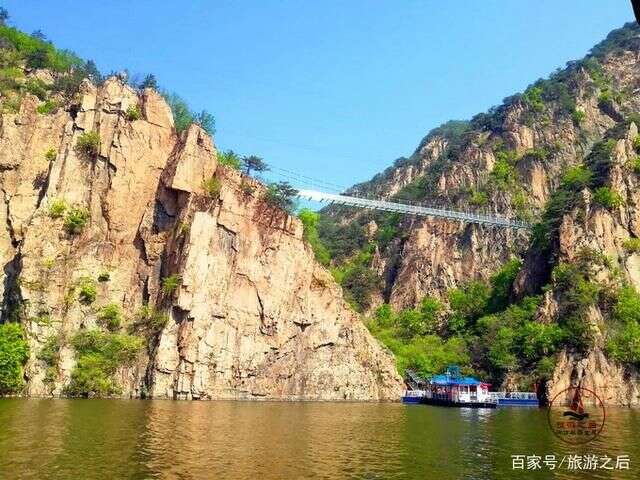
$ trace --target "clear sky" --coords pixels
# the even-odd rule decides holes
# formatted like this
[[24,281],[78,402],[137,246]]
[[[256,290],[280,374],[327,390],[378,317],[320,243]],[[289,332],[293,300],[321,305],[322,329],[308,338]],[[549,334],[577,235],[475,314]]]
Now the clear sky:
[[197,110],[206,109],[215,115],[217,124],[216,144],[221,148],[264,157],[271,164],[346,185],[365,180],[390,165],[396,157],[410,155],[427,132],[448,119],[465,119],[483,111],[572,59],[581,57],[610,31],[633,19],[629,0],[473,0],[451,1],[301,0],[189,1],[143,0],[75,1],[0,0],[11,15],[10,23],[27,32],[40,28],[58,47],[72,49],[84,58],[93,59],[104,72],[126,68],[133,74],[154,73],[162,87],[179,93]]

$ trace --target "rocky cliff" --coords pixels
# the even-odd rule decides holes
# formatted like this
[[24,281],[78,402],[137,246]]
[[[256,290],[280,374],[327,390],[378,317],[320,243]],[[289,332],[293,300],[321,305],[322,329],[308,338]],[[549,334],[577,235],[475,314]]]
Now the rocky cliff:
[[[98,87],[85,80],[77,94],[48,110],[34,94],[21,95],[17,114],[6,110],[0,119],[0,225],[2,322],[20,322],[26,332],[30,354],[24,370],[27,395],[91,394],[98,393],[138,397],[203,399],[226,398],[396,400],[403,386],[392,357],[371,335],[343,300],[340,289],[303,241],[301,223],[265,200],[264,187],[250,178],[216,162],[216,150],[208,134],[194,124],[179,136],[174,128],[172,114],[162,97],[152,89],[136,91],[114,76]],[[48,72],[26,69],[26,79],[37,78],[46,85],[54,80]]]
[[[589,271],[584,282],[616,282],[616,288],[639,288],[640,264],[633,246],[640,235],[638,228],[637,127],[640,109],[640,30],[635,23],[613,32],[582,61],[572,62],[546,79],[537,81],[523,93],[505,99],[503,104],[466,122],[449,122],[428,134],[411,157],[398,159],[394,165],[368,182],[352,187],[351,194],[498,213],[523,219],[536,226],[532,232],[514,231],[435,219],[406,218],[359,212],[338,206],[323,210],[325,226],[320,235],[333,252],[338,266],[356,263],[359,249],[374,249],[366,268],[380,278],[378,282],[359,283],[351,295],[365,313],[372,313],[381,303],[388,303],[396,310],[416,308],[426,296],[449,304],[449,293],[474,281],[488,283],[506,262],[518,258],[524,263],[510,290],[510,302],[514,305],[528,295],[544,295],[535,320],[544,325],[563,325],[573,308],[562,288],[554,283],[554,269],[565,264],[576,265],[588,249],[593,257],[581,266]],[[618,326],[611,302],[594,300],[581,318],[596,331],[586,346],[566,339],[575,334],[567,327],[563,351],[554,356],[555,372],[549,375],[532,373],[527,378],[546,384],[550,394],[571,383],[582,383],[602,392],[609,403],[639,404],[637,360],[617,362],[607,345]],[[532,388],[531,383],[519,384],[519,367],[496,365],[493,373],[504,388]],[[590,178],[574,192],[567,192],[568,177],[584,166]],[[336,231],[350,232],[355,240],[346,247],[331,240]],[[486,375],[487,352],[476,355],[475,370]],[[468,333],[482,335],[474,317],[468,317]],[[443,322],[435,330],[446,339],[453,331]],[[601,198],[612,191],[616,201],[609,204]],[[607,258],[607,265],[597,265],[598,254]],[[604,295],[600,289],[593,296]]]

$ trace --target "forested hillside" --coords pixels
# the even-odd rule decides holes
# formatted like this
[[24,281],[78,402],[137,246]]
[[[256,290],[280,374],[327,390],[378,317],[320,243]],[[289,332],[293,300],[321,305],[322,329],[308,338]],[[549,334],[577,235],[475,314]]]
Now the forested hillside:
[[397,355],[398,367],[416,369],[426,375],[439,371],[450,361],[505,388],[532,388],[534,384],[548,381],[551,389],[568,381],[578,366],[588,364],[593,371],[580,367],[578,377],[591,375],[586,381],[603,383],[599,375],[608,368],[615,371],[608,385],[597,386],[612,389],[610,401],[637,402],[636,390],[623,390],[623,378],[637,378],[636,367],[640,365],[640,28],[634,22],[614,31],[583,58],[534,83],[522,93],[507,97],[502,104],[467,121],[451,121],[427,134],[411,157],[397,159],[392,167],[365,183],[350,188],[351,194],[490,212],[528,220],[534,228],[526,233],[449,221],[404,217],[390,213],[368,213],[335,206],[324,209],[317,223],[319,250],[342,285],[353,307],[369,318],[369,329]]

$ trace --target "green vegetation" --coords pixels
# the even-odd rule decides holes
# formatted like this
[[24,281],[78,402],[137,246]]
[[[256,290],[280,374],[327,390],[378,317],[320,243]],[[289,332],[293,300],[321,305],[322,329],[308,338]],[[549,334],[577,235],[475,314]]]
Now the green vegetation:
[[241,158],[232,150],[228,150],[224,152],[217,152],[217,159],[219,164],[231,168],[235,170],[240,170],[241,166]]
[[81,156],[87,159],[95,159],[99,153],[100,143],[100,137],[98,133],[94,131],[89,131],[81,134],[78,138],[76,145],[76,150],[79,156]]
[[[640,135],[637,135],[634,139],[633,141],[633,145],[636,151],[636,152],[640,153]],[[640,125],[637,126],[640,127]]]
[[122,321],[122,312],[120,306],[116,304],[112,303],[104,306],[98,311],[97,316],[97,320],[99,325],[105,328],[110,331],[115,331],[119,329],[121,325]]
[[[59,94],[67,98],[76,93],[82,79],[89,77],[95,80],[100,76],[92,61],[85,62],[71,52],[57,49],[50,43],[42,33],[38,31],[28,35],[0,21],[0,92],[2,112],[17,113],[23,98],[25,94],[32,94],[45,103],[39,106],[37,110],[43,114],[47,114],[55,110],[59,105],[54,96]],[[30,69],[49,69],[56,75],[53,85],[48,85],[36,78],[26,78],[23,70],[25,66]]]
[[142,339],[138,337],[124,334],[106,333],[97,330],[79,331],[71,340],[71,344],[76,353],[77,363],[71,374],[71,381],[65,392],[70,396],[106,396],[120,393],[121,389],[113,379],[113,376],[120,367],[133,365],[139,353],[145,347]]
[[142,117],[142,113],[138,105],[132,105],[127,108],[125,116],[128,121],[133,121],[140,120]]
[[606,186],[596,188],[593,198],[596,203],[608,209],[614,209],[619,207],[623,204],[623,200],[621,195],[617,192]]
[[343,287],[345,298],[356,311],[361,312],[369,308],[373,292],[377,290],[380,285],[380,281],[376,273],[369,268],[375,245],[371,243],[356,255],[348,260],[338,267],[331,268],[334,279]]
[[208,197],[212,198],[217,198],[219,194],[221,188],[221,184],[220,180],[215,177],[212,177],[203,181],[202,187]]
[[580,190],[588,187],[591,182],[593,175],[591,171],[583,165],[576,165],[578,166],[571,167],[566,171],[562,179],[562,183],[565,188],[576,190]]
[[572,114],[572,120],[576,126],[577,126],[581,125],[584,121],[586,117],[586,113],[582,111],[578,110],[575,110]]
[[258,173],[264,172],[269,170],[269,168],[262,158],[254,155],[249,156],[242,157],[242,166],[244,170],[246,175],[250,175],[251,171],[260,172]]
[[14,323],[5,323],[0,325],[0,395],[19,393],[24,384],[22,368],[29,356],[29,349],[24,332],[20,324]]
[[173,274],[162,279],[162,292],[166,295],[170,295],[174,293],[180,285],[182,281],[181,277],[177,274]]
[[326,215],[321,215],[318,224],[318,233],[321,240],[329,252],[332,259],[339,263],[350,257],[366,245],[367,241],[364,225],[366,218],[362,216],[351,222],[345,224],[341,223],[337,217]]
[[71,235],[76,235],[81,233],[89,219],[90,216],[88,210],[80,207],[73,207],[67,211],[67,213],[64,219],[64,223],[63,225],[66,232]]
[[287,182],[283,182],[278,182],[269,184],[264,196],[264,200],[270,205],[274,207],[279,208],[291,214],[295,208],[295,204],[294,197],[299,192]]
[[45,159],[51,162],[55,160],[57,157],[57,151],[55,148],[51,147],[45,153]]
[[318,262],[325,266],[329,265],[330,259],[330,255],[327,249],[320,240],[317,228],[320,215],[316,212],[309,209],[301,209],[297,216],[302,222],[304,229],[304,238],[310,245]]
[[523,101],[531,108],[536,112],[540,112],[544,110],[545,103],[542,97],[543,92],[543,88],[539,86],[531,86],[526,90],[522,96]]
[[78,297],[80,302],[84,304],[89,304],[93,303],[96,299],[97,295],[97,289],[95,281],[89,277],[81,277],[78,281],[77,285],[78,287]]
[[215,120],[213,116],[204,110],[199,113],[193,112],[185,100],[177,94],[166,92],[161,92],[168,104],[173,114],[175,128],[178,134],[188,129],[194,123],[198,124],[210,135],[215,134]]
[[640,253],[640,238],[629,238],[623,242],[623,247],[627,252],[632,253]]
[[631,167],[632,169],[635,173],[640,175],[640,156],[636,156],[631,162]]
[[149,335],[158,333],[166,326],[169,320],[169,316],[165,313],[155,309],[152,305],[143,305],[137,313],[136,313],[132,327],[132,331],[140,331],[145,332]]
[[98,274],[97,280],[102,283],[107,282],[110,280],[110,273],[107,271],[102,271],[102,272]]
[[482,207],[487,205],[489,200],[487,192],[479,190],[473,190],[471,194],[470,201],[469,199],[470,204],[477,206]]
[[609,336],[607,344],[607,352],[614,358],[619,361],[640,366],[640,295],[631,286],[625,286],[618,293],[613,309],[613,316],[615,323]]
[[38,106],[36,110],[38,111],[36,112],[43,115],[47,115],[51,113],[54,113],[59,107],[60,106],[58,102],[50,99],[51,100],[46,100],[43,104]]
[[61,342],[58,335],[52,335],[47,340],[37,355],[38,359],[44,362],[47,367],[44,379],[45,383],[52,383],[58,374],[59,357],[61,346]]
[[521,266],[519,261],[515,259],[506,263],[488,282],[474,281],[448,292],[448,309],[436,298],[425,297],[417,308],[394,312],[389,305],[381,305],[366,325],[375,336],[395,353],[399,370],[402,374],[406,368],[411,368],[426,376],[441,372],[450,362],[462,365],[463,371],[490,378],[497,383],[501,382],[506,374],[519,372],[522,376],[523,388],[531,388],[531,383],[541,376],[548,376],[554,365],[553,356],[565,343],[569,330],[560,324],[542,324],[535,318],[541,300],[538,296],[527,297],[516,303],[512,303],[511,294],[512,285]]
[[50,204],[48,213],[51,218],[61,218],[64,214],[67,209],[67,203],[62,199],[53,199]]

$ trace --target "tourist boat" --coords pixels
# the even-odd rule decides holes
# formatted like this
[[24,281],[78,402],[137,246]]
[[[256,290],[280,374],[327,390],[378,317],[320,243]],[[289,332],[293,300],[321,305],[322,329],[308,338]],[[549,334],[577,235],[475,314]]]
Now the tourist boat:
[[472,377],[461,376],[459,366],[453,365],[447,368],[445,374],[432,376],[429,380],[422,379],[413,371],[407,370],[406,383],[409,388],[402,397],[402,402],[409,404],[424,404],[478,408],[513,407],[536,407],[540,405],[536,392],[488,392],[489,384]]
[[494,408],[498,405],[491,397],[489,393],[489,384],[475,378],[461,375],[459,367],[455,365],[450,365],[444,374],[433,376],[427,381],[421,379],[413,372],[407,372],[407,384],[411,387],[402,398],[403,403],[414,403],[445,406],[475,408]]

